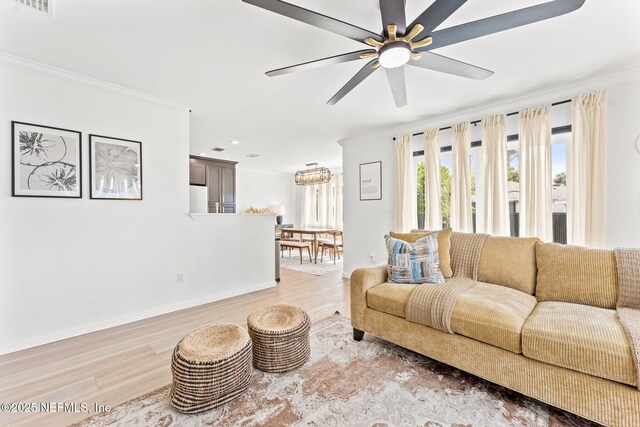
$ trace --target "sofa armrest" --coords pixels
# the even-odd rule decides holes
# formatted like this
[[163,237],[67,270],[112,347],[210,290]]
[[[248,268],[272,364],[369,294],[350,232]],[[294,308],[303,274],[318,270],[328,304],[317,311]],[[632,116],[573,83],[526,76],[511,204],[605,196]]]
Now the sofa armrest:
[[353,327],[357,329],[364,330],[364,313],[367,306],[366,297],[367,290],[379,284],[386,282],[388,277],[387,264],[377,266],[357,269],[351,274],[350,283],[350,292],[351,322]]

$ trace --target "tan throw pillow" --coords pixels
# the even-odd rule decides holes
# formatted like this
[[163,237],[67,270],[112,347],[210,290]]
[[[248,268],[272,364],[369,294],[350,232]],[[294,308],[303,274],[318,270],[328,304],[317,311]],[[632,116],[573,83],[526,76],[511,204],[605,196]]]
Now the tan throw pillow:
[[[438,252],[440,260],[440,270],[445,278],[450,278],[454,275],[451,267],[450,254],[451,243],[450,239],[452,231],[451,227],[441,230],[437,230],[438,234]],[[400,233],[390,232],[388,236],[398,239],[403,240],[407,242],[412,243],[421,238],[436,232],[437,231],[417,230],[412,230],[411,233]]]
[[536,263],[536,244],[541,241],[537,238],[529,238],[501,237],[489,236],[483,245],[478,268],[478,281],[509,287],[531,295],[535,294],[537,268]]
[[589,249],[577,246],[568,246],[552,243],[536,244],[536,256],[538,272],[537,277],[536,296],[539,301],[553,301],[573,303],[594,306],[609,309],[615,309],[618,295],[618,284],[616,260],[613,250],[597,249]]

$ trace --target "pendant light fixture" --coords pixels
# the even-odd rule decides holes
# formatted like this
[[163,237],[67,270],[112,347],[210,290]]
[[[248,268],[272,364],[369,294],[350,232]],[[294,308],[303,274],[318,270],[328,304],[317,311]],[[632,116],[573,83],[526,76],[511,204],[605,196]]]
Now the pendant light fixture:
[[322,167],[318,167],[318,163],[306,163],[307,169],[305,170],[297,171],[295,174],[295,183],[302,186],[320,184],[329,182],[331,178],[331,172],[328,168]]

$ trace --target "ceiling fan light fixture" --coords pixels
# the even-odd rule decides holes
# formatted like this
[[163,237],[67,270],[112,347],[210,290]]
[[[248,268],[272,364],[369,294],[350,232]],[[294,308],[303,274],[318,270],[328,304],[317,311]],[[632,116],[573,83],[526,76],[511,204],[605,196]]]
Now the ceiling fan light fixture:
[[391,42],[382,47],[378,52],[379,56],[378,60],[381,66],[385,68],[398,68],[403,66],[411,59],[411,50],[409,44],[403,41],[398,41],[394,42]]

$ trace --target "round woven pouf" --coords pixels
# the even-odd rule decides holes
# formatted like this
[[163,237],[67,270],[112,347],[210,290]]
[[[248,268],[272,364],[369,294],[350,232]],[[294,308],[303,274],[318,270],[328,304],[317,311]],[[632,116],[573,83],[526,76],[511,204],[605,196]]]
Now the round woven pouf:
[[268,372],[283,372],[300,367],[309,359],[310,351],[309,332],[311,324],[308,314],[298,307],[290,305],[277,304],[265,306],[251,313],[247,320],[249,334],[253,342],[253,363],[256,368]]
[[189,334],[178,343],[173,352],[172,365],[173,382],[170,396],[171,404],[177,411],[188,414],[201,413],[222,405],[241,395],[247,388],[251,380],[252,368],[252,342],[247,332],[241,326],[230,324],[217,324],[204,327]]

